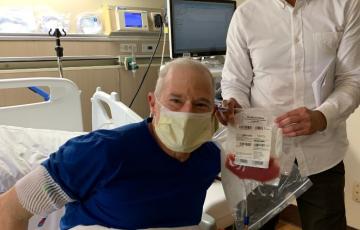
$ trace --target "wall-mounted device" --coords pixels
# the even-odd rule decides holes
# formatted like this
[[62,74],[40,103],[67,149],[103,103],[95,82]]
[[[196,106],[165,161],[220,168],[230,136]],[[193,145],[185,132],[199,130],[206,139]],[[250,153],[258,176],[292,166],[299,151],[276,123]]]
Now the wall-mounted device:
[[153,8],[137,7],[129,6],[107,5],[103,5],[103,20],[104,30],[105,34],[112,35],[116,36],[117,35],[129,32],[143,35],[148,34],[150,35],[154,32],[159,32],[160,28],[158,21],[159,15],[161,16],[165,15],[163,14],[164,8]]
[[148,12],[146,11],[136,10],[132,10],[120,8],[118,7],[116,10],[116,26],[118,31],[148,31],[149,29],[148,16]]

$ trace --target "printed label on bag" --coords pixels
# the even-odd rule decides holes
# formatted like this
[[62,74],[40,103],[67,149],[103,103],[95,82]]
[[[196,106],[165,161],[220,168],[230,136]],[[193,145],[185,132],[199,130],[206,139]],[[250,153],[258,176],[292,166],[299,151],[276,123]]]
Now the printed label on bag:
[[268,125],[267,119],[263,116],[256,115],[252,115],[248,113],[243,113],[241,116],[241,123],[236,126],[235,137],[235,163],[239,165],[256,167],[263,168],[268,168],[268,166],[270,155],[272,136],[272,127]]

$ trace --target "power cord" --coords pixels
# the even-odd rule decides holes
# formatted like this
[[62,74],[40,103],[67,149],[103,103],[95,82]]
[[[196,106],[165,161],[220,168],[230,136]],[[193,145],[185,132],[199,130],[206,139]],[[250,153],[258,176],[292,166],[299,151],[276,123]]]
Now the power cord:
[[166,40],[168,32],[167,14],[167,13],[165,10],[164,17],[164,30],[163,28],[164,34],[163,43],[162,52],[160,66],[163,66],[164,57],[165,53]]
[[155,56],[157,49],[159,45],[163,30],[163,25],[161,15],[157,15],[157,18],[155,20],[160,26],[160,30],[158,40],[155,48],[151,57],[150,58],[149,63],[145,72],[143,76],[140,84],[129,106],[129,108],[131,108],[141,88],[143,84],[147,74],[149,70],[153,60],[154,55]]
[[163,43],[162,52],[160,65],[162,66],[163,64],[165,52],[166,43],[166,39],[167,35],[166,37],[167,31],[166,32],[167,28],[165,28],[164,33]]

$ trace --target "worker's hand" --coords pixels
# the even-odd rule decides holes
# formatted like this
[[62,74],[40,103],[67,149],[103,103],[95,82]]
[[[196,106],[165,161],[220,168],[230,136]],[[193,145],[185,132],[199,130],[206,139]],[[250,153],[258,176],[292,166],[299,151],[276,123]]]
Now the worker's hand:
[[243,179],[251,179],[262,182],[270,181],[280,176],[280,169],[279,165],[275,159],[275,158],[271,157],[269,163],[269,167],[265,169],[264,168],[260,168],[245,166],[240,166],[235,164],[234,162],[235,158],[235,154],[229,154],[226,159],[225,165],[229,170],[240,178]]
[[315,132],[324,130],[326,128],[327,124],[325,116],[319,111],[316,110],[312,111],[305,107],[301,107],[294,110],[288,112],[276,118],[275,121],[278,125],[278,127],[282,129],[283,135],[288,137],[292,137],[304,135],[309,135],[315,133]]
[[222,103],[221,107],[217,107],[216,112],[215,114],[219,122],[223,124],[223,125],[234,124],[235,108],[242,108],[234,98],[230,98],[229,100],[223,100]]

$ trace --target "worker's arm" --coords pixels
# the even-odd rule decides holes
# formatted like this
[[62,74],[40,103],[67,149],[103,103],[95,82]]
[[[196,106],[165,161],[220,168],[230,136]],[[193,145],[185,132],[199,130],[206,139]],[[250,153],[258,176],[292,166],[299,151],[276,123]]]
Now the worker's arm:
[[26,230],[28,225],[28,221],[32,215],[30,212],[23,208],[19,201],[15,188],[16,187],[12,187],[9,191],[1,195],[0,196],[0,217],[1,229],[6,230]]

